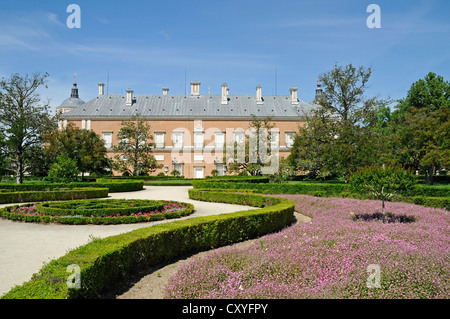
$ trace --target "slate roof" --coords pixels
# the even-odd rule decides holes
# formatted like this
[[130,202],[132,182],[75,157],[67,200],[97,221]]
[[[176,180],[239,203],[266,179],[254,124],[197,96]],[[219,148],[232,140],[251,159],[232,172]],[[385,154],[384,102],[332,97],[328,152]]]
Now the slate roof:
[[249,119],[252,113],[259,117],[271,116],[275,119],[283,119],[287,120],[297,119],[316,106],[299,100],[297,105],[291,103],[289,96],[263,96],[263,104],[257,104],[255,95],[228,95],[228,104],[221,105],[221,95],[202,95],[198,96],[182,95],[133,95],[133,103],[130,107],[126,105],[126,95],[111,94],[97,97],[63,114],[62,117],[66,119],[121,119],[128,118],[137,113],[141,116],[150,119],[224,119]]

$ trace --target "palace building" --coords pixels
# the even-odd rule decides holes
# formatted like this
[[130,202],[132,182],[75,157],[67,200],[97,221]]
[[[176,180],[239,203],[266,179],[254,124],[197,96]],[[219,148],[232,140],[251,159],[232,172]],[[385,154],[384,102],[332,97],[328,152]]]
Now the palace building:
[[[270,116],[275,127],[271,130],[271,143],[277,146],[281,157],[286,157],[289,153],[299,126],[305,125],[304,115],[318,106],[301,100],[297,97],[298,90],[295,86],[289,89],[289,95],[263,95],[261,86],[257,86],[254,95],[231,95],[227,84],[221,84],[221,95],[200,94],[201,83],[197,81],[191,82],[191,91],[189,95],[171,95],[167,87],[162,88],[162,95],[135,95],[132,89],[127,89],[125,95],[105,94],[103,82],[98,83],[98,96],[85,103],[79,98],[77,85],[75,80],[70,97],[57,107],[57,112],[61,113],[60,128],[72,123],[82,129],[92,130],[104,139],[110,159],[115,157],[111,147],[119,143],[117,136],[122,122],[136,115],[146,120],[150,126],[155,146],[152,153],[163,168],[154,173],[164,172],[166,175],[176,169],[187,178],[202,178],[211,174],[212,170],[217,169],[220,175],[225,175],[227,165],[223,162],[224,144],[242,143],[252,120],[252,115],[262,119]],[[318,84],[316,95],[322,92]]]

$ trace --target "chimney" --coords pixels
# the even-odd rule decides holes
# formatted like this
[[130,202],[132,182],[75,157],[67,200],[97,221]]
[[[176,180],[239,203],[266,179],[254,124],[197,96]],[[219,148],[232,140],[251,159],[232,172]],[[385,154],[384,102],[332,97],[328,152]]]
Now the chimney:
[[263,101],[261,91],[261,87],[262,89],[261,85],[258,85],[256,88],[256,100],[257,104],[263,104]]
[[104,83],[100,82],[98,82],[98,87],[99,91],[98,96],[103,96],[104,94]]
[[196,81],[192,81],[191,84],[191,96],[199,96],[200,94],[199,89],[201,82]]
[[225,105],[228,104],[228,88],[226,83],[223,83],[222,86],[222,95],[221,104]]
[[298,100],[297,93],[298,88],[297,87],[293,87],[289,89],[290,93],[290,100],[292,104],[298,104]]
[[131,106],[132,105],[133,97],[133,92],[135,92],[131,89],[127,89],[126,91],[127,93],[126,104],[127,106]]
[[168,95],[169,89],[168,87],[164,87],[162,88],[163,92],[163,95]]

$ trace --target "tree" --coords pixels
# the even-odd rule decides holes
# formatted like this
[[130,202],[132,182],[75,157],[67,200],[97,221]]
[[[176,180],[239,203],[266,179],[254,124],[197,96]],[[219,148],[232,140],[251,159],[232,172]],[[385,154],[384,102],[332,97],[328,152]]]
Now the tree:
[[374,97],[366,99],[364,95],[371,72],[371,68],[357,67],[350,64],[346,66],[335,65],[332,70],[318,77],[323,87],[323,94],[314,101],[319,105],[312,113],[304,114],[306,121],[306,126],[300,128],[296,136],[289,160],[296,170],[306,171],[312,176],[343,176],[348,181],[352,171],[361,166],[379,162],[383,159],[384,147],[380,139],[383,135],[372,129],[374,124],[374,116],[378,108],[389,103],[388,101],[379,101]]
[[54,162],[57,154],[65,154],[69,158],[75,160],[77,166],[82,176],[86,173],[103,175],[110,171],[111,167],[110,159],[107,156],[107,150],[103,141],[98,134],[90,130],[80,129],[73,124],[69,123],[66,128],[60,129],[56,128],[47,132],[44,137],[45,145],[46,145],[45,152],[49,157],[53,157],[52,162]]
[[45,80],[48,76],[47,72],[43,75],[37,73],[29,77],[28,75],[22,76],[18,74],[14,74],[8,79],[3,78],[0,82],[0,128],[1,132],[5,137],[8,153],[8,158],[11,166],[10,169],[15,171],[16,179],[16,183],[22,183],[25,170],[26,170],[27,150],[32,147],[41,143],[42,139],[42,134],[46,127],[51,121],[48,111],[48,104],[40,105],[40,97],[37,90],[43,86],[46,87]]
[[5,141],[5,138],[0,132],[0,182],[2,178],[2,177],[5,173],[7,165],[6,145]]
[[59,182],[68,183],[76,181],[78,175],[79,169],[75,160],[71,158],[66,154],[62,154],[57,157],[56,161],[52,164],[49,170],[48,176],[46,179],[52,182]]
[[158,164],[155,158],[151,153],[154,144],[150,142],[153,138],[150,133],[150,126],[146,124],[144,120],[140,119],[138,115],[137,115],[128,120],[122,122],[122,126],[118,133],[119,144],[113,147],[113,149],[116,154],[113,166],[117,171],[134,176],[148,175],[158,169],[163,167],[163,164]]
[[430,72],[424,78],[419,80],[412,84],[405,99],[401,100],[392,114],[390,123],[392,134],[392,141],[395,141],[393,148],[396,152],[399,162],[405,167],[425,172],[427,185],[432,183],[432,177],[438,169],[450,167],[450,82],[446,82],[442,77]]
[[368,192],[375,196],[378,199],[382,200],[382,206],[383,222],[385,222],[386,213],[385,210],[385,202],[391,199],[394,195],[411,188],[415,183],[415,177],[407,171],[406,171],[401,168],[393,166],[386,166],[382,167],[376,166],[362,167],[356,172],[354,173],[350,179],[350,184],[353,190],[361,193]]
[[270,116],[261,119],[252,114],[252,119],[250,123],[246,134],[244,134],[242,143],[235,141],[232,148],[225,146],[227,150],[225,157],[225,162],[232,160],[229,164],[228,171],[231,173],[237,173],[241,175],[261,175],[263,167],[271,165],[270,157],[271,155],[271,140],[270,131],[275,125]]

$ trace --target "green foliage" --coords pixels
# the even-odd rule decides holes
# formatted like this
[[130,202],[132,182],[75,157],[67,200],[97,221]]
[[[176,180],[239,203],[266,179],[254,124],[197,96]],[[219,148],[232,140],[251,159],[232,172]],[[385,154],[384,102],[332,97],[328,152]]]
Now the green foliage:
[[53,182],[68,183],[76,181],[79,178],[77,178],[79,170],[76,161],[70,158],[64,153],[57,157],[56,161],[51,166],[46,180]]
[[[280,230],[293,222],[294,203],[286,199],[247,194],[237,194],[224,197],[221,191],[212,191],[190,190],[190,198],[198,200],[207,200],[231,203],[245,202],[253,207],[266,203],[264,208],[213,216],[200,217],[151,226],[139,229],[126,233],[101,239],[95,239],[91,242],[74,250],[59,258],[48,263],[29,281],[12,289],[1,298],[5,299],[36,298],[40,299],[69,298],[95,298],[128,275],[136,272],[144,267],[152,267],[184,255],[230,244],[257,237]],[[72,264],[78,264],[81,269],[81,289],[69,289],[66,284],[67,275],[66,268]]]
[[42,75],[38,73],[28,76],[29,75],[22,76],[16,73],[12,75],[7,79],[3,78],[0,82],[0,132],[5,138],[8,161],[8,169],[14,173],[16,177],[17,183],[22,183],[24,174],[26,171],[29,152],[30,148],[41,144],[44,132],[50,127],[54,125],[49,113],[49,107],[46,103],[42,106],[38,92],[42,87],[46,87],[45,80],[49,75],[46,73]]
[[100,198],[108,196],[108,188],[102,188],[86,187],[84,188],[60,189],[51,190],[47,191],[43,190],[31,191],[14,191],[16,192],[1,190],[0,188],[0,204],[12,203],[33,202],[47,201],[72,200],[77,199]]
[[181,174],[178,170],[174,169],[176,170],[173,170],[170,174],[175,177],[180,177],[181,175]]
[[323,86],[323,93],[317,101],[320,106],[310,113],[302,115],[306,118],[307,125],[299,128],[299,132],[296,136],[289,159],[290,164],[300,171],[307,171],[310,177],[342,176],[348,180],[352,171],[361,166],[380,162],[387,151],[384,148],[384,135],[380,132],[372,129],[375,124],[374,117],[378,108],[385,106],[389,101],[378,101],[374,98],[365,99],[364,95],[371,72],[371,68],[357,67],[351,64],[344,66],[336,66],[330,71],[318,77]]
[[147,175],[164,166],[162,164],[158,164],[155,158],[151,153],[154,144],[150,141],[154,139],[150,133],[150,127],[144,120],[139,118],[139,116],[134,116],[129,120],[122,122],[122,126],[118,133],[119,144],[113,147],[114,152],[117,154],[113,166],[117,171],[130,176],[138,176]]
[[416,181],[415,176],[401,168],[392,166],[378,167],[380,166],[370,166],[361,168],[351,176],[350,183],[352,190],[360,193],[368,192],[382,200],[388,200],[398,193],[403,193],[410,189],[412,189]]
[[47,132],[44,136],[44,141],[46,146],[44,150],[45,155],[55,162],[55,154],[64,154],[71,159],[75,161],[79,170],[82,174],[87,173],[101,175],[107,174],[111,168],[111,162],[107,155],[107,150],[102,139],[92,130],[79,129],[74,124],[69,123],[66,128],[62,129],[55,128]]
[[426,174],[426,184],[432,184],[432,177],[437,170],[449,167],[450,161],[450,82],[444,81],[443,77],[431,72],[421,79],[412,84],[405,99],[401,100],[392,114],[390,124],[389,122],[391,133],[389,141],[390,147],[393,149],[399,163],[404,166],[421,172]]
[[116,182],[111,181],[107,180],[98,179],[98,182],[83,182],[61,183],[44,183],[10,184],[0,184],[0,189],[14,191],[44,191],[57,190],[63,188],[67,189],[80,188],[90,188],[94,187],[99,188],[108,188],[110,193],[117,192],[126,192],[142,190],[143,188],[144,182],[139,180],[123,180]]

